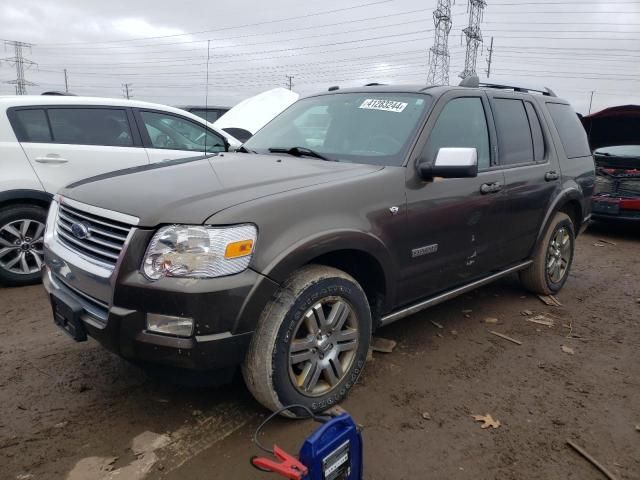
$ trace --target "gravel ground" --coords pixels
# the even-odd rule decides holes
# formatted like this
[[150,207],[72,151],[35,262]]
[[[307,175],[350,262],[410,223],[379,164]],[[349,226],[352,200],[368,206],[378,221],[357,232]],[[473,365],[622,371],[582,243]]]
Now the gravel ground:
[[[363,427],[366,479],[454,478],[459,479],[600,479],[604,476],[565,444],[570,438],[583,447],[621,479],[640,479],[640,227],[595,226],[579,239],[574,267],[565,289],[558,296],[563,306],[550,307],[520,288],[514,276],[380,330],[377,335],[398,342],[392,354],[375,353],[358,385],[343,405]],[[17,479],[246,479],[269,478],[249,467],[248,459],[257,452],[249,437],[266,413],[252,400],[240,381],[219,389],[189,388],[149,378],[135,367],[105,351],[96,342],[74,343],[54,326],[42,286],[0,290],[0,479]],[[278,419],[267,429],[265,442],[277,442],[294,452],[302,439],[315,428],[311,422]],[[490,414],[502,423],[498,429],[481,429],[472,414]],[[551,327],[526,320],[542,314],[554,321]],[[491,329],[523,342],[521,346],[490,334]],[[497,324],[484,322],[490,316]]]

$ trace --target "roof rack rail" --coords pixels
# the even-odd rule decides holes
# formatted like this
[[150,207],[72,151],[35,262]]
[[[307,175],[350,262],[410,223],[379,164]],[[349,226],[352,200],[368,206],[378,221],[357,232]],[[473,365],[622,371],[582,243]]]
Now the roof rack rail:
[[335,91],[339,90],[340,87],[336,85],[337,86],[332,86],[328,88],[328,91]]
[[384,86],[385,84],[374,82],[370,83],[368,83],[364,85],[365,87],[376,86]]
[[489,88],[511,90],[524,93],[531,92],[535,92],[546,96],[557,97],[554,91],[547,87],[543,87],[529,84],[525,84],[518,82],[493,82],[488,79],[482,81],[476,76],[471,76],[462,80],[459,85],[463,87],[476,88],[482,87]]

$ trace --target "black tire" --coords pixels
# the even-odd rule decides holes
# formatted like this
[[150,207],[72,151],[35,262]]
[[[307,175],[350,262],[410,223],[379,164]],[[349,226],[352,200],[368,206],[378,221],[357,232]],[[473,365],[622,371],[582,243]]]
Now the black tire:
[[[568,278],[574,255],[575,243],[575,232],[573,223],[570,217],[566,214],[562,212],[557,212],[551,221],[543,238],[539,245],[533,258],[533,263],[524,270],[520,271],[519,275],[522,285],[528,290],[537,294],[552,295],[560,291]],[[560,278],[550,273],[548,266],[553,259],[551,251],[555,249],[552,245],[556,237],[561,232],[566,232],[566,236],[568,243],[566,250],[568,258],[562,255],[561,260],[555,259],[561,265],[566,263]]]
[[38,227],[46,225],[47,211],[44,207],[31,204],[15,204],[0,208],[0,253],[10,244],[15,245],[15,241],[21,241],[8,230],[6,226],[12,226],[21,221],[31,221],[26,238],[32,240],[31,244],[33,249],[31,253],[25,253],[27,264],[32,272],[26,273],[18,273],[15,266],[9,267],[11,263],[22,251],[15,248],[10,251],[5,250],[0,260],[0,284],[7,286],[22,286],[41,282],[41,273],[35,256],[37,252],[41,263],[42,259],[42,231],[38,239],[29,237],[39,232]]
[[[364,367],[371,338],[371,315],[366,295],[358,283],[346,273],[334,268],[317,265],[309,265],[295,272],[285,283],[263,310],[242,369],[246,385],[257,400],[268,409],[276,411],[288,405],[303,404],[315,412],[323,411],[337,404],[345,397],[356,382]],[[307,325],[323,325],[319,317],[325,320],[325,329],[319,328],[316,336]],[[294,410],[283,412],[287,416],[301,415],[305,412]],[[340,340],[348,337],[358,338],[356,345]],[[297,363],[293,361],[306,356],[312,357]],[[327,327],[333,318],[337,319],[333,327]],[[311,343],[313,348],[296,349]],[[317,369],[322,367],[321,373],[317,374]],[[330,312],[326,317],[323,312]]]

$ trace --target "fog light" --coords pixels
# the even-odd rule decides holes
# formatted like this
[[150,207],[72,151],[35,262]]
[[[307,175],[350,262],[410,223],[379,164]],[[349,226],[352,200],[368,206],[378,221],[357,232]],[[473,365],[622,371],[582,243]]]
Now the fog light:
[[147,328],[149,331],[159,333],[184,337],[192,336],[194,323],[192,318],[179,317],[148,313],[147,316]]

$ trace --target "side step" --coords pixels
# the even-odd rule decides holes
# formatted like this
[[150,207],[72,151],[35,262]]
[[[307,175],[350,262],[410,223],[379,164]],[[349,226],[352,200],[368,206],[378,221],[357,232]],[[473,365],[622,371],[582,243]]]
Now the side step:
[[433,306],[480,287],[490,283],[498,279],[528,267],[533,262],[530,260],[473,282],[450,291],[412,305],[382,317],[380,325],[385,326],[406,317],[416,313],[429,307]]

